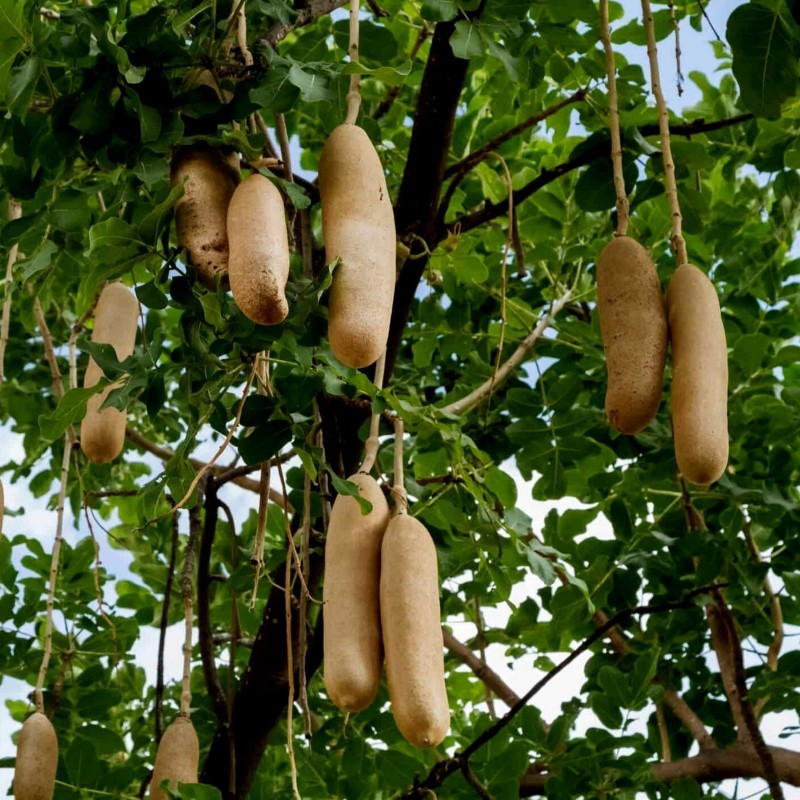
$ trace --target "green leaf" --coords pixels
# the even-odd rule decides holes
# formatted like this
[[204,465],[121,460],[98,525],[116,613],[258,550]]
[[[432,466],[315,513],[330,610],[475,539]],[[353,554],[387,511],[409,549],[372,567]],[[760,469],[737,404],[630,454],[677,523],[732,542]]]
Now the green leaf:
[[266,461],[276,454],[287,444],[292,440],[292,427],[290,421],[277,419],[275,420],[268,420],[257,426],[247,436],[239,437],[237,441],[237,449],[244,462],[249,465],[258,464]]
[[36,276],[50,268],[52,261],[58,250],[54,242],[46,239],[30,258],[18,261],[14,266],[14,271],[21,273],[15,278],[21,283],[25,284]]
[[10,112],[20,116],[24,116],[32,99],[42,66],[38,58],[31,56],[19,67],[12,70],[7,89],[6,100]]
[[455,18],[459,12],[458,4],[452,0],[423,0],[421,8],[421,15],[424,19],[432,21],[449,21]]
[[89,398],[101,390],[100,385],[88,388],[77,388],[68,390],[61,399],[57,407],[50,414],[40,415],[38,419],[38,424],[43,438],[47,441],[54,441],[62,436],[70,425],[74,424],[83,418],[86,412],[86,404]]
[[451,35],[450,42],[454,55],[459,58],[466,59],[474,58],[483,55],[484,49],[481,36],[478,30],[477,24],[471,21],[463,20],[456,23],[454,33]]
[[765,361],[771,345],[771,339],[762,333],[753,333],[742,336],[736,340],[733,350],[733,359],[739,365],[746,376],[752,375]]
[[727,37],[733,56],[733,73],[739,85],[744,105],[756,115],[774,119],[778,117],[783,103],[796,94],[798,82],[798,56],[800,49],[797,39],[792,33],[789,22],[784,18],[785,9],[778,5],[773,9],[758,2],[749,2],[734,9],[728,20]]
[[222,796],[220,792],[216,787],[208,785],[196,783],[179,783],[177,795],[183,800],[221,800]]
[[317,72],[303,69],[300,65],[295,63],[290,68],[288,74],[288,81],[299,89],[301,98],[306,102],[314,103],[324,101],[328,102],[334,99],[334,93],[330,90],[328,78]]
[[373,507],[371,503],[360,495],[359,485],[348,480],[344,480],[337,476],[329,466],[325,464],[325,468],[329,475],[333,484],[334,488],[338,494],[354,497],[360,505],[362,516],[370,513]]

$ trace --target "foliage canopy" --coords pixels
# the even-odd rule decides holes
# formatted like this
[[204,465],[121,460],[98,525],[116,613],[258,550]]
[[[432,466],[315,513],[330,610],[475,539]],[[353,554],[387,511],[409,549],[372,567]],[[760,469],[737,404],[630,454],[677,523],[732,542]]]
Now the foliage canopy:
[[[138,349],[124,364],[81,332],[78,348],[123,382],[108,402],[127,411],[131,431],[125,455],[111,466],[90,466],[76,451],[68,481],[68,516],[80,529],[62,549],[53,658],[44,688],[61,747],[56,798],[136,795],[153,764],[156,692],[130,653],[145,629],[159,627],[169,585],[168,623],[182,619],[179,569],[189,527],[199,535],[193,717],[202,744],[202,780],[227,797],[291,797],[285,723],[287,684],[283,581],[287,540],[280,506],[268,506],[264,579],[250,608],[260,465],[293,450],[286,471],[287,500],[300,511],[308,478],[313,526],[308,584],[320,597],[324,508],[358,464],[371,407],[403,417],[410,510],[430,529],[439,554],[443,621],[475,621],[483,609],[508,608],[508,622],[447,651],[452,731],[438,752],[415,750],[397,734],[385,696],[346,723],[321,688],[319,605],[309,603],[308,692],[313,733],[306,743],[297,713],[293,737],[302,798],[424,796],[411,785],[442,759],[470,745],[492,724],[483,683],[464,665],[489,642],[511,659],[546,670],[615,615],[646,602],[661,606],[652,613],[628,616],[590,647],[583,680],[555,719],[543,719],[535,699],[465,761],[449,761],[427,780],[440,798],[521,796],[693,798],[725,776],[758,777],[800,784],[800,753],[764,747],[752,714],[798,711],[798,654],[777,641],[783,624],[800,625],[800,365],[800,260],[792,249],[800,219],[800,26],[796,1],[758,0],[734,8],[708,71],[690,74],[703,99],[670,120],[690,259],[711,276],[720,295],[730,354],[730,466],[711,488],[685,486],[678,478],[670,432],[668,390],[656,421],[634,438],[613,433],[603,414],[605,368],[594,304],[594,261],[614,232],[605,71],[595,1],[387,0],[362,15],[360,61],[349,66],[343,0],[252,0],[245,5],[253,67],[233,39],[226,0],[103,0],[94,4],[0,0],[0,189],[22,209],[0,232],[3,248],[18,246],[0,412],[7,429],[23,439],[24,457],[2,466],[5,485],[25,483],[37,502],[55,507],[65,431],[81,420],[89,391],[73,388],[57,399],[35,306],[42,307],[62,375],[69,374],[67,344],[105,281],[118,278],[133,286],[145,310]],[[172,209],[183,188],[169,186],[171,148],[197,140],[237,148],[246,165],[270,153],[262,130],[246,121],[261,112],[270,130],[280,114],[299,149],[302,172],[314,175],[325,138],[343,118],[350,71],[362,73],[362,125],[378,147],[395,204],[399,271],[384,390],[376,393],[370,375],[341,367],[327,347],[325,296],[331,271],[324,263],[316,184],[281,168],[263,169],[285,192],[296,241],[288,321],[270,329],[247,321],[225,290],[200,287],[176,245]],[[50,554],[22,509],[8,509],[0,548],[0,673],[34,686],[41,658]],[[645,72],[616,50],[632,234],[651,249],[664,284],[674,266],[656,118]],[[249,395],[225,463],[237,452],[241,469],[215,468],[191,495],[177,533],[168,509],[188,492],[199,462],[232,426],[254,359],[259,351],[270,352],[272,393]],[[500,341],[504,361],[569,290],[571,294],[519,368],[482,403],[461,413],[457,403],[494,374]],[[82,515],[85,504],[102,547],[128,554],[130,577],[99,572],[105,607],[98,607],[93,571],[95,549]],[[644,47],[643,28],[628,6],[610,3],[615,46]],[[535,501],[572,500],[534,530],[515,470],[532,483]],[[673,56],[671,11],[661,4],[654,13],[662,60]],[[674,9],[681,28],[704,29],[703,3],[680,0]],[[511,173],[515,222],[509,238],[504,163]],[[167,722],[176,712],[179,686],[167,685],[163,702]],[[227,704],[231,703],[236,781],[230,781]],[[20,724],[32,707],[21,695],[7,705]],[[391,478],[389,424],[378,465]],[[202,68],[212,72],[217,88],[192,81]],[[183,797],[216,797],[208,787],[188,787]],[[596,717],[589,727],[574,725],[584,707]],[[609,520],[613,536],[597,535],[599,518]],[[730,701],[747,680],[749,701]],[[505,297],[502,263],[510,239]],[[273,468],[272,496],[284,491]]]

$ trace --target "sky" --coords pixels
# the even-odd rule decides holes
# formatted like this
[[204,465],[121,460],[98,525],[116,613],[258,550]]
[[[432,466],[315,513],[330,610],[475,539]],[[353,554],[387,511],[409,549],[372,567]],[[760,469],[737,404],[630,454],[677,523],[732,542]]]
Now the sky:
[[[43,547],[50,549],[55,528],[55,512],[46,510],[42,501],[34,498],[23,484],[5,485],[7,508],[25,511],[16,516],[6,516],[5,531],[10,537],[19,532],[40,531]],[[582,657],[556,678],[536,700],[546,721],[557,717],[561,703],[576,695],[583,680],[583,666],[586,659]],[[500,645],[493,645],[487,651],[488,664],[520,695],[544,674],[533,667],[534,655],[508,663]],[[707,71],[714,62],[710,43],[713,37],[707,23],[699,34],[685,22],[681,27],[684,75],[695,69]],[[511,463],[502,466],[518,483],[519,507],[533,519],[534,530],[540,530],[548,510],[580,507],[577,502],[569,499],[545,503],[534,501],[531,492],[533,481],[525,482]],[[685,81],[683,97],[677,96],[675,62],[670,39],[668,48],[661,47],[662,84],[670,107],[677,111],[702,99],[700,93],[690,80]],[[14,755],[10,735],[16,724],[10,718],[4,701],[24,699],[29,687],[6,677],[0,685],[0,758]],[[103,564],[109,573],[107,600],[114,600],[111,588],[115,579],[130,577],[126,552],[110,548],[98,530]],[[145,628],[134,649],[135,660],[146,670],[149,682],[154,682],[158,629]],[[165,681],[179,681],[181,672],[181,624],[168,630]],[[709,16],[720,35],[724,36],[725,21],[740,0],[710,0],[707,5]],[[768,715],[763,726],[768,743],[788,745],[777,736],[783,726],[798,724],[796,714]],[[248,512],[256,497],[230,484],[226,487],[227,499],[237,517]],[[4,430],[4,443],[9,459],[22,459],[21,437]],[[484,609],[487,624],[492,627],[504,626],[509,613],[508,607]],[[540,584],[532,577],[515,588],[512,601],[516,603],[537,592]],[[474,625],[457,620],[447,620],[455,635],[463,641],[475,635]],[[629,61],[641,64],[647,73],[646,56],[643,49],[627,46],[622,49]],[[66,520],[65,537],[71,544],[87,535],[83,522],[75,531],[71,520]],[[619,26],[640,13],[639,0],[622,0],[627,19],[614,24]],[[737,796],[746,797],[765,785],[763,781],[742,781]],[[601,516],[590,530],[597,536],[611,536],[610,524]],[[0,796],[9,792],[12,774],[9,769],[0,769]],[[585,712],[578,718],[577,729],[582,731],[596,723],[590,712]],[[800,800],[800,790],[785,787],[786,800]],[[206,446],[198,451],[198,457],[209,456],[216,446]],[[148,456],[155,475],[160,469],[160,462]],[[734,782],[728,781],[725,788],[732,794]],[[788,639],[786,648],[791,647],[794,639]],[[295,152],[295,163],[299,164],[299,154]],[[181,524],[186,531],[185,515]],[[709,655],[710,662],[714,665],[714,656]]]

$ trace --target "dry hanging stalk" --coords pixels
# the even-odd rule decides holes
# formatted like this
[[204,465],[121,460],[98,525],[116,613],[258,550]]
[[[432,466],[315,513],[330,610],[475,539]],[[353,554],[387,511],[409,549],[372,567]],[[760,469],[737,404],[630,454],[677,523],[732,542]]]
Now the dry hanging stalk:
[[681,67],[681,57],[682,53],[680,43],[679,23],[677,19],[674,0],[669,0],[668,4],[670,16],[672,22],[675,39],[676,75],[676,79],[677,89],[679,97],[683,95],[683,88],[684,78]]
[[[304,732],[306,737],[310,738],[312,734],[311,723],[311,715],[307,693],[306,663],[308,639],[307,632],[308,598],[305,592],[301,592],[299,603],[299,625],[298,674],[300,682],[298,699],[304,722]],[[309,475],[306,471],[304,482],[304,497],[303,518],[301,532],[301,554],[302,576],[307,584],[310,572],[311,497],[311,480]]]
[[669,114],[663,94],[661,86],[653,17],[649,0],[641,0],[644,26],[647,40],[647,49],[650,67],[652,90],[656,100],[662,151],[664,163],[666,191],[670,207],[672,222],[672,246],[675,253],[678,267],[688,262],[688,258],[685,241],[682,234],[682,219],[675,175],[675,166],[671,149],[669,126]]
[[64,448],[60,476],[60,485],[57,509],[57,523],[51,558],[46,616],[44,650],[34,694],[35,710],[44,713],[43,689],[52,649],[53,612],[55,589],[58,572],[60,548],[62,540],[64,511],[68,472],[71,454],[71,446],[69,435],[65,433],[64,442]]
[[[271,463],[269,462],[261,466],[259,494],[259,501],[256,532],[254,546],[250,561],[255,571],[253,588],[249,607],[251,611],[255,608],[261,573],[264,566],[264,544],[268,514],[268,507],[270,491]],[[257,358],[258,370],[258,394],[263,395],[271,394],[269,378],[269,357],[267,353],[260,353]]]
[[[379,447],[379,430],[381,413],[372,415],[369,436],[365,445],[365,457],[357,472],[368,474],[374,466],[376,461]],[[374,384],[378,390],[383,388],[386,352],[384,349],[376,364],[374,380]]]
[[608,0],[600,0],[600,36],[604,48],[608,85],[609,125],[611,141],[611,157],[613,169],[613,178],[616,195],[617,223],[616,236],[626,236],[629,220],[629,203],[626,193],[623,170],[617,87],[614,54],[610,37]]
[[295,688],[294,681],[292,614],[292,579],[291,575],[292,561],[287,552],[285,567],[285,581],[284,585],[286,629],[287,668],[288,699],[287,704],[287,751],[290,763],[292,789],[295,800],[301,800],[297,782],[297,769],[293,745],[293,709]]
[[184,656],[180,702],[180,716],[190,717],[191,695],[191,690],[190,686],[193,624],[193,578],[197,533],[196,526],[190,526],[190,531],[187,543],[181,582],[181,586],[184,609],[185,632],[183,652]]
[[[12,303],[13,283],[13,269],[18,257],[18,244],[14,243],[8,254],[7,267],[4,284],[4,297],[2,315],[2,320],[0,324],[0,382],[4,381],[4,359],[9,337],[10,319]],[[8,220],[12,221],[21,218],[21,205],[14,200],[10,200],[8,206]]]
[[258,358],[254,362],[244,390],[232,425],[228,433],[219,448],[209,461],[202,466],[195,476],[183,498],[171,508],[167,514],[174,513],[184,506],[187,501],[191,498],[192,494],[200,481],[207,471],[212,468],[225,451],[230,443],[239,425],[243,410],[255,376]]
[[507,280],[507,260],[514,245],[515,213],[512,179],[507,163],[499,153],[493,152],[489,154],[498,159],[502,166],[508,193],[508,230],[501,261],[501,307],[500,312],[501,324],[496,357],[487,400],[487,412],[500,368],[507,324],[506,315]]
[[398,416],[393,419],[395,439],[394,448],[394,483],[392,489],[396,507],[396,515],[408,514],[408,500],[404,482],[403,444],[404,428],[403,420]]
[[[348,53],[351,66],[357,64],[359,55],[359,0],[350,0],[349,39]],[[360,85],[360,74],[353,72],[350,77],[349,90],[347,96],[347,111],[345,119],[345,124],[355,124],[359,111],[361,102]]]

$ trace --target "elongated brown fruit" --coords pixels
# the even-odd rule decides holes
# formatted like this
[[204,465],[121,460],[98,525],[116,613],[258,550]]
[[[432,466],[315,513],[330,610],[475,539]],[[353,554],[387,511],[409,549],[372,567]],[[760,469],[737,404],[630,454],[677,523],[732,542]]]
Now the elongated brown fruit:
[[58,744],[56,734],[51,721],[42,713],[37,711],[28,718],[23,725],[18,743],[13,784],[14,796],[16,800],[49,800],[53,797],[58,759]]
[[380,160],[366,133],[356,125],[342,124],[332,132],[322,151],[319,169],[319,185],[327,263],[340,262],[334,271],[329,300],[329,338],[332,350],[339,360],[348,366],[360,368],[375,362],[385,348],[390,322],[396,271],[396,238],[393,210]]
[[660,404],[667,347],[667,321],[661,289],[655,266],[647,250],[634,239],[624,236],[613,239],[603,250],[597,262],[598,311],[607,367],[606,414],[613,427],[625,434],[635,434],[654,418]]
[[690,264],[683,264],[675,270],[669,284],[667,295],[673,366],[671,393],[673,432],[677,462],[682,475],[693,483],[704,485],[717,481],[724,471],[728,460],[728,433],[727,410],[728,379],[727,346],[718,297],[714,286],[702,271]]
[[[95,324],[92,336],[92,342],[112,344],[118,360],[122,361],[133,353],[136,337],[139,315],[139,304],[132,291],[121,283],[117,282],[106,285],[101,293],[95,311]],[[81,424],[81,448],[89,460],[96,464],[109,463],[121,453],[124,444],[127,413],[115,408],[99,410],[113,386],[109,386],[88,400],[86,414]],[[103,376],[102,370],[91,357],[84,378],[84,388],[93,387]]]
[[396,723],[403,736],[413,745],[428,748],[435,747],[444,739],[449,727],[449,710],[444,675],[443,639],[440,616],[438,570],[435,546],[425,526],[407,513],[392,517],[385,533],[381,553],[380,607],[389,694]]
[[285,286],[289,274],[290,256],[283,199],[277,188],[261,174],[252,174],[235,189],[228,208],[227,223],[229,250],[228,274],[234,301],[247,317],[259,324],[270,325],[282,322],[289,312],[285,294]]
[[358,485],[361,497],[373,504],[370,512],[364,515],[356,498],[340,494],[335,500],[330,518],[325,548],[325,580],[323,590],[324,628],[324,681],[329,697],[338,707],[350,712],[362,710],[372,702],[379,688],[383,658],[380,615],[380,580],[381,544],[390,516],[387,502],[377,482],[369,475],[358,473],[347,479]]
[[199,743],[195,730],[190,719],[184,716],[178,716],[165,730],[158,746],[150,787],[150,800],[168,800],[167,795],[161,788],[161,784],[165,779],[169,780],[170,786],[174,789],[178,783],[198,783]]
[[229,203],[239,179],[239,160],[235,153],[226,153],[202,143],[176,148],[172,156],[171,179],[173,185],[184,185],[184,194],[175,207],[177,240],[186,249],[189,263],[196,269],[201,282],[208,287],[213,287],[217,274],[226,279],[228,264],[227,212]]

